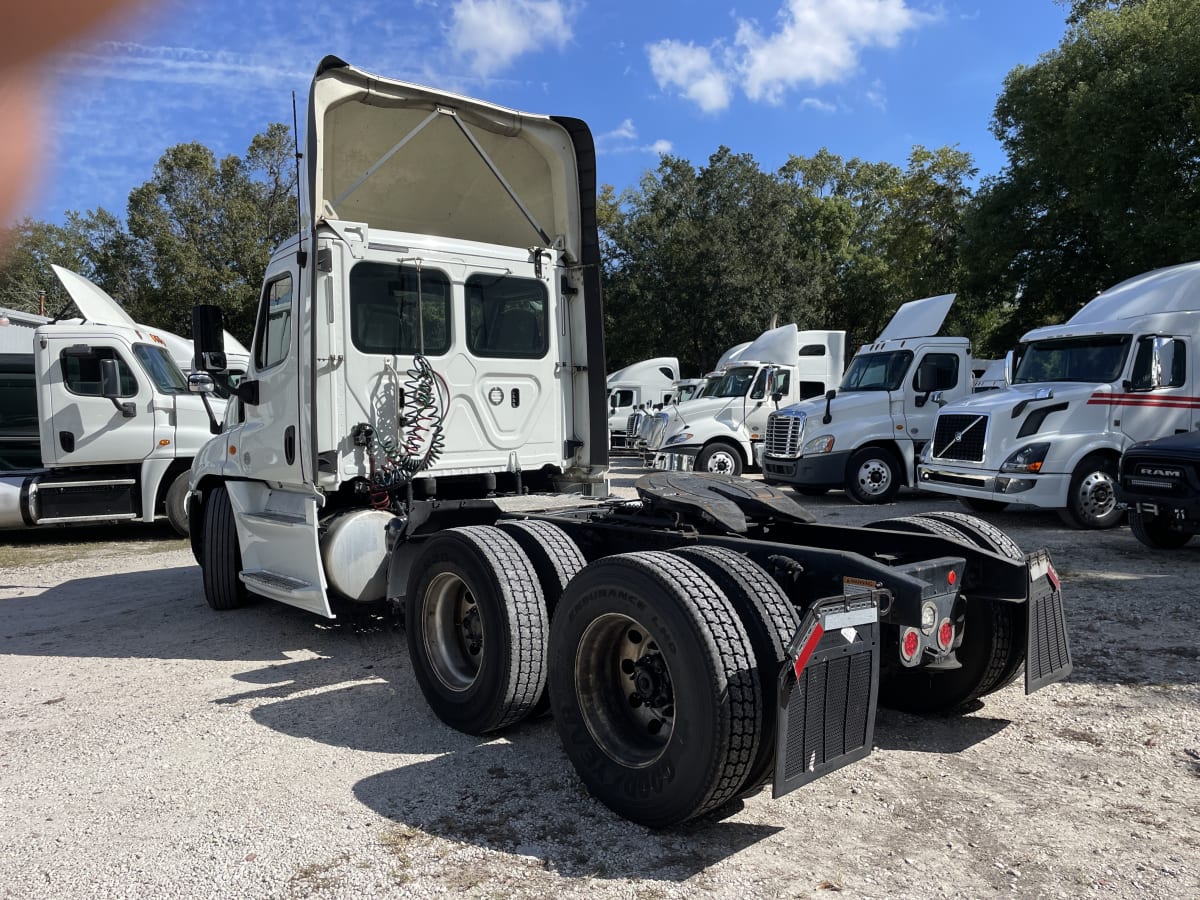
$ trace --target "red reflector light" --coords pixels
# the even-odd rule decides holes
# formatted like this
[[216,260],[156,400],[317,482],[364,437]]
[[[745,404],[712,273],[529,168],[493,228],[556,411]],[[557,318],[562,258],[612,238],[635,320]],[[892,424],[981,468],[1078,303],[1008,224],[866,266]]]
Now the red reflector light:
[[1060,580],[1052,564],[1047,566],[1047,576],[1050,583],[1056,591],[1061,590]]
[[920,643],[918,634],[915,629],[908,628],[902,633],[901,644],[901,651],[902,657],[906,660],[912,660],[918,652]]
[[947,578],[948,584],[953,585],[957,582],[957,576],[955,571],[952,570],[948,573]]
[[937,639],[939,647],[943,651],[947,650],[951,647],[954,637],[954,629],[949,619],[944,619],[939,628],[937,634]]

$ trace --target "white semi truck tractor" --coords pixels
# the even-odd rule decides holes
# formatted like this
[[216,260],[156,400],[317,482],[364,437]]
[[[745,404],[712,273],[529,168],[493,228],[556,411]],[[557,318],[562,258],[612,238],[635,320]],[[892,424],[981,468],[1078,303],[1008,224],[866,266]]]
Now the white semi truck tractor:
[[[608,438],[592,137],[581,120],[529,114],[378,76],[326,57],[309,92],[303,232],[280,246],[267,268],[250,362],[222,431],[197,455],[190,497],[193,542],[209,606],[226,611],[259,594],[328,617],[369,603],[402,608],[411,667],[427,703],[446,725],[475,735],[495,732],[549,707],[566,754],[591,793],[622,816],[655,828],[684,822],[771,783],[777,797],[870,753],[877,700],[915,710],[953,710],[1025,674],[1026,691],[1065,677],[1071,668],[1058,579],[1045,551],[1026,556],[1000,533],[968,518],[909,518],[864,529],[821,525],[782,492],[735,477],[658,471],[637,482],[638,500],[606,500]],[[197,358],[211,371],[222,364],[217,310],[196,309]],[[572,507],[520,512],[505,508],[505,496],[566,491],[581,495]],[[195,373],[193,390],[208,390],[208,375]]]

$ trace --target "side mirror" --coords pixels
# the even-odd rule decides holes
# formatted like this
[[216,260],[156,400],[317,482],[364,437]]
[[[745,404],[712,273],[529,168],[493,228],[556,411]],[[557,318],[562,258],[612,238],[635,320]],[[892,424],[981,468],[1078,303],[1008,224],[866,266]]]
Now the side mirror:
[[918,368],[914,382],[914,388],[918,393],[928,395],[937,387],[937,368],[931,363],[923,362]]
[[1013,350],[1006,351],[1004,362],[1004,373],[1005,383],[1011,385],[1015,366],[1015,354]]
[[943,391],[933,391],[930,396],[930,401],[940,408],[948,402],[945,398]]
[[188,380],[188,388],[189,392],[199,394],[210,394],[215,392],[216,388],[215,382],[211,376],[205,372],[197,372],[189,375]]
[[104,398],[109,399],[124,418],[133,418],[136,414],[136,408],[133,402],[122,402],[118,399],[121,395],[120,376],[117,360],[113,358],[100,359],[101,394]]
[[220,308],[214,305],[200,304],[193,307],[192,323],[193,327],[193,369],[221,373],[227,369],[227,360],[223,345],[224,341],[223,318]]

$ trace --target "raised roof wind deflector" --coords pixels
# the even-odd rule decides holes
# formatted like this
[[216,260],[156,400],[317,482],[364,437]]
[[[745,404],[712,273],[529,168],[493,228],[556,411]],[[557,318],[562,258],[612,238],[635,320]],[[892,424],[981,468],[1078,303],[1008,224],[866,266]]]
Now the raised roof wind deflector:
[[393,230],[520,247],[529,247],[533,233],[546,247],[560,244],[573,262],[584,259],[579,163],[574,137],[561,119],[515,111],[462,96],[376,76],[331,58],[322,62],[312,83],[308,112],[306,201],[313,226],[322,219],[364,222],[373,230]]
[[895,339],[935,336],[940,329],[952,305],[956,295],[952,293],[912,301],[901,305],[887,325],[876,339],[876,342]]

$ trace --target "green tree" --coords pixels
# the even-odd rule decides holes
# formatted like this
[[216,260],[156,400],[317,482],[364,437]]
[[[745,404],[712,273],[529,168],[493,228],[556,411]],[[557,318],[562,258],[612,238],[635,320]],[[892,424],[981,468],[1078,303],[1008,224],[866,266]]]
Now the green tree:
[[1139,0],[1125,3],[1077,2],[1071,4],[1072,22],[1059,46],[1032,65],[1018,67],[1009,74],[995,110],[993,130],[1010,160],[1002,173],[984,181],[966,221],[963,252],[967,288],[979,318],[990,330],[984,341],[990,350],[1003,350],[1029,328],[1064,320],[1096,292],[1136,273],[1200,257],[1200,233],[1194,227],[1200,206],[1200,44],[1200,7],[1192,0]]
[[231,155],[218,161],[208,148],[196,143],[171,146],[155,166],[153,177],[129,195],[128,231],[138,256],[146,267],[144,285],[137,298],[138,313],[147,321],[181,334],[190,333],[191,307],[198,303],[215,303],[224,309],[227,328],[241,340],[249,342],[262,278],[272,248],[296,229],[295,181],[290,131],[280,123],[254,138],[244,159]]

